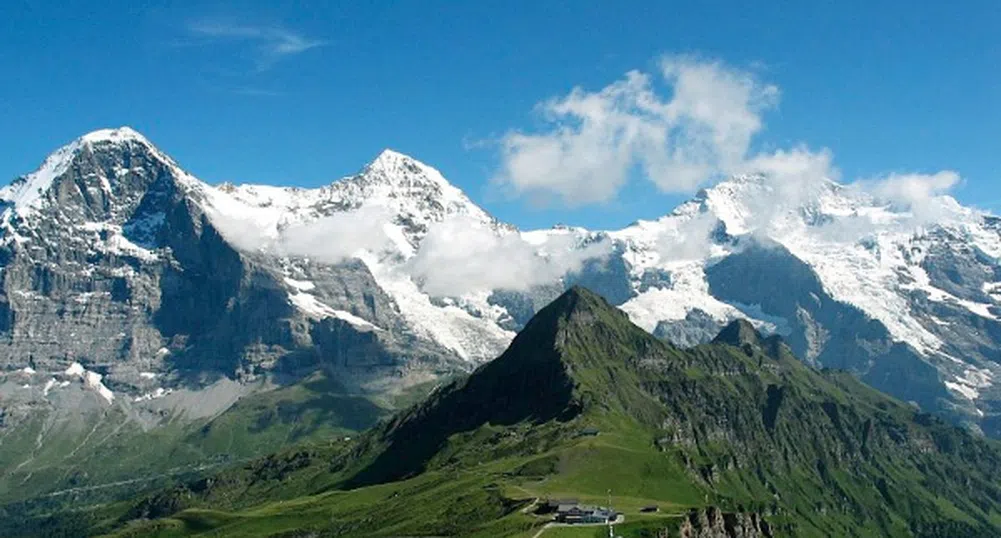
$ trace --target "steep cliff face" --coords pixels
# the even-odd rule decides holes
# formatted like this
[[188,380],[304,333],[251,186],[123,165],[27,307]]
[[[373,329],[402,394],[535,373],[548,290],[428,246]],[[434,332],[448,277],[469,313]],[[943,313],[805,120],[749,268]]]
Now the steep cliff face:
[[[219,217],[219,207],[242,208],[226,190],[206,185],[190,175],[138,133],[126,129],[93,132],[58,150],[37,170],[0,191],[0,414],[0,430],[6,441],[0,449],[0,498],[59,488],[87,487],[147,469],[147,462],[133,460],[108,474],[99,459],[85,464],[87,458],[114,447],[133,446],[144,435],[169,437],[168,444],[185,438],[179,426],[221,415],[243,397],[303,382],[320,370],[338,393],[387,400],[414,386],[468,370],[467,361],[454,352],[413,328],[364,262],[351,258],[318,262],[301,255],[241,248],[230,221]],[[363,428],[380,415],[377,411],[346,418],[339,408],[340,423]],[[297,408],[306,413],[332,405],[325,395],[304,391],[317,401]],[[79,470],[55,471],[65,461],[78,461]],[[227,451],[223,445],[206,450],[205,459]],[[177,463],[192,463],[185,454]]]
[[136,132],[125,129],[90,134],[58,152],[37,172],[7,188],[2,257],[0,310],[3,320],[0,366],[8,370],[30,368],[40,391],[51,375],[64,372],[74,361],[103,376],[104,385],[132,400],[155,380],[165,389],[182,382],[207,383],[220,376],[247,381],[268,372],[292,376],[315,368],[330,368],[345,384],[359,388],[428,367],[427,377],[453,369],[459,359],[433,342],[410,336],[393,302],[376,283],[366,265],[355,260],[326,264],[311,263],[302,257],[279,257],[237,249],[210,216],[222,194],[187,174]]

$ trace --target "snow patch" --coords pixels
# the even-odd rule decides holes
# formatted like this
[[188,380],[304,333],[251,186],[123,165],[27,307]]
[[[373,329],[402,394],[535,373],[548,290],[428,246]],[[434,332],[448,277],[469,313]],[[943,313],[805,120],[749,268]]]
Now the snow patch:
[[313,282],[309,281],[296,280],[291,278],[284,278],[285,283],[297,290],[301,292],[304,292],[312,290],[315,288],[315,284]]
[[97,391],[99,395],[103,398],[110,404],[114,399],[114,395],[102,382],[103,375],[87,370],[85,378],[85,384],[89,387]]
[[87,370],[78,362],[73,362],[64,372],[66,375],[79,377],[83,379],[85,386],[94,390],[110,404],[114,399],[114,394],[102,383],[103,375]]
[[133,399],[133,402],[141,402],[148,401],[161,398],[167,396],[174,391],[171,389],[165,389],[161,387],[155,390],[155,391],[138,396]]
[[945,384],[950,390],[961,395],[967,399],[973,401],[979,399],[981,390],[993,386],[993,376],[992,371],[971,366],[966,368],[962,375],[956,376],[954,381],[946,381]]
[[951,390],[961,395],[965,398],[972,401],[979,398],[979,392],[974,388],[964,384],[947,381],[943,383]]
[[[105,253],[121,256],[131,256],[147,262],[152,262],[159,259],[158,254],[152,250],[143,247],[133,242],[124,235],[122,226],[107,222],[86,222],[80,225],[80,229],[94,234],[94,244],[97,249]],[[101,239],[102,233],[105,238]]]
[[383,330],[371,323],[355,315],[345,311],[334,309],[318,300],[314,295],[308,293],[301,292],[288,295],[291,303],[308,316],[314,319],[321,319],[333,317],[343,320],[358,328],[366,330]]
[[628,314],[633,323],[652,333],[660,321],[676,321],[684,319],[691,310],[701,310],[722,323],[740,317],[746,317],[737,308],[717,299],[710,294],[708,283],[705,277],[703,261],[696,261],[669,265],[672,277],[671,287],[652,288],[640,293],[619,307]]
[[478,362],[494,358],[504,350],[514,336],[513,332],[502,329],[493,319],[473,316],[465,309],[452,305],[436,306],[408,275],[389,264],[380,262],[373,254],[365,253],[362,258],[379,285],[396,303],[402,316],[417,333],[453,351],[460,357],[471,362]]
[[[41,206],[44,199],[44,194],[48,191],[55,179],[64,174],[69,169],[75,155],[81,146],[81,140],[77,140],[57,150],[46,159],[38,170],[0,189],[0,199],[14,206],[13,211],[21,217],[33,214]],[[9,209],[4,214],[4,220],[9,221],[12,216]]]
[[23,373],[30,376],[30,375],[34,375],[36,372],[36,370],[29,366],[27,366],[21,369],[22,374]]
[[348,312],[333,310],[333,317],[344,321],[356,327],[363,329],[377,330],[380,331],[382,330],[356,316]]
[[[913,283],[900,285],[901,289],[908,290],[919,290],[925,293],[930,301],[959,305],[974,314],[987,319],[998,319],[991,311],[992,304],[980,303],[959,298],[943,290],[932,285],[929,276],[924,268],[918,265],[907,265],[907,272],[914,279]],[[983,287],[985,292],[990,288],[986,283]]]

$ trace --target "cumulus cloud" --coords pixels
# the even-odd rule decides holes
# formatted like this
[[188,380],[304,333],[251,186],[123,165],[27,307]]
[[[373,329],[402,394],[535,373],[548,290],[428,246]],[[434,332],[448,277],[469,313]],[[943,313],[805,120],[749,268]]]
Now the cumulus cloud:
[[355,210],[335,214],[307,223],[288,227],[280,232],[280,237],[273,245],[274,250],[282,255],[307,257],[323,263],[337,263],[354,256],[362,250],[378,252],[391,246],[391,242],[386,230],[391,218],[388,209],[372,206],[364,206]]
[[254,214],[229,213],[212,208],[210,215],[213,223],[227,241],[238,249],[249,252],[264,251],[280,255],[305,257],[324,263],[338,263],[354,256],[364,250],[378,252],[393,246],[386,229],[392,219],[387,209],[373,206],[364,206],[357,209],[333,214],[310,222],[298,224],[277,230],[272,227],[262,226],[260,220],[254,218]]
[[840,172],[833,166],[833,154],[827,149],[813,151],[804,146],[800,146],[791,150],[780,150],[770,153],[757,154],[739,166],[738,173],[763,177],[766,188],[754,191],[742,200],[748,209],[748,228],[761,232],[767,232],[770,225],[774,224],[777,217],[788,213],[790,209],[802,207],[817,199],[821,192],[840,177]]
[[958,173],[950,170],[946,170],[931,174],[892,174],[880,179],[860,182],[860,186],[866,189],[879,199],[886,201],[897,206],[901,209],[912,211],[915,215],[926,215],[942,202],[942,197],[946,195],[960,183],[960,177]]
[[586,260],[610,254],[611,244],[602,241],[577,249],[572,236],[552,235],[540,244],[531,244],[516,233],[499,233],[473,219],[461,216],[456,216],[431,227],[415,256],[407,264],[405,269],[421,286],[424,291],[433,296],[456,296],[471,292],[498,289],[525,290],[535,285],[553,282],[570,271],[579,270]]
[[716,230],[719,223],[715,215],[708,213],[702,213],[684,222],[676,229],[660,234],[656,241],[656,249],[661,256],[672,261],[681,261],[700,260],[709,256],[712,252],[713,242],[711,236]]
[[[663,192],[687,192],[716,177],[734,170],[743,162],[753,137],[762,127],[760,114],[777,103],[779,90],[774,86],[760,83],[751,73],[729,67],[719,62],[707,62],[688,57],[669,56],[661,60],[656,77],[637,71],[628,72],[623,79],[593,93],[576,87],[568,95],[541,103],[537,108],[549,127],[538,133],[509,132],[501,140],[501,168],[494,181],[519,194],[550,194],[572,205],[607,201],[613,198],[627,181],[631,171],[637,167]],[[669,96],[662,95],[655,83],[666,85],[671,91]]]
[[[569,205],[601,203],[614,199],[632,175],[640,175],[664,192],[689,193],[706,184],[738,173],[762,177],[766,187],[741,200],[748,209],[746,227],[764,233],[777,217],[788,215],[790,209],[809,205],[841,178],[830,149],[813,150],[803,145],[767,152],[751,153],[752,141],[763,128],[762,114],[777,104],[780,92],[776,86],[761,82],[754,74],[719,62],[684,56],[662,57],[654,74],[631,70],[621,79],[595,92],[580,88],[536,105],[545,127],[535,132],[510,131],[500,139],[500,167],[493,181],[518,195],[553,197]],[[892,174],[873,180],[854,181],[846,187],[890,203],[895,210],[909,212],[908,226],[942,217],[955,202],[944,196],[961,180],[955,172],[945,171],[932,174]],[[850,226],[854,230],[861,229],[864,218],[856,218]]]

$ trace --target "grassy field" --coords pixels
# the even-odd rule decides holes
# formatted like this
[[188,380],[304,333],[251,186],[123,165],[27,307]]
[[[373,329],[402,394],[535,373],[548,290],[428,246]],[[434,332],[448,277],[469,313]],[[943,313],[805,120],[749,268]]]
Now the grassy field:
[[[704,496],[690,484],[679,467],[668,456],[651,450],[634,425],[620,425],[592,438],[583,438],[546,453],[489,460],[479,465],[452,470],[430,471],[411,479],[347,491],[333,491],[290,498],[242,510],[224,511],[197,507],[184,510],[168,518],[135,523],[112,534],[116,536],[184,536],[207,532],[213,536],[265,537],[310,528],[336,535],[341,532],[360,532],[367,536],[400,536],[447,535],[495,537],[533,537],[552,518],[532,514],[532,505],[538,500],[554,497],[575,497],[588,504],[607,505],[609,485],[614,484],[612,502],[615,509],[625,514],[627,523],[617,527],[621,536],[641,536],[639,529],[659,528],[701,501]],[[298,494],[306,484],[335,483],[337,475],[328,475],[318,481],[308,468],[259,494],[273,496],[282,488]],[[567,529],[552,526],[542,535],[567,536],[593,536],[596,528]],[[639,513],[641,507],[657,504],[663,512],[652,516]],[[549,473],[556,469],[554,474],[533,476],[533,472]]]

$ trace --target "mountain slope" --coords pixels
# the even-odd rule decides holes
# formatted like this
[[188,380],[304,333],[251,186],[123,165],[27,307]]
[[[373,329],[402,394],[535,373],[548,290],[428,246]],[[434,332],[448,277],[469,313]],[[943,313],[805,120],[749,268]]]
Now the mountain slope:
[[933,217],[869,193],[862,188],[812,178],[793,201],[765,176],[736,177],[705,190],[664,218],[642,222],[608,235],[619,244],[629,270],[619,277],[631,283],[632,294],[619,303],[643,328],[688,343],[708,341],[714,331],[736,317],[748,317],[764,330],[784,335],[797,354],[812,364],[847,369],[888,393],[991,435],[996,435],[996,393],[992,380],[998,372],[996,350],[1000,347],[996,299],[991,293],[997,281],[1001,240],[995,218],[942,197],[927,202],[935,211]]
[[[466,361],[410,325],[364,263],[354,258],[324,263],[239,248],[228,239],[227,219],[217,220],[216,209],[228,195],[195,179],[135,131],[125,128],[90,133],[54,153],[39,169],[0,192],[4,204],[0,218],[0,369],[0,460],[9,463],[0,477],[0,499],[11,500],[48,491],[99,486],[158,469],[212,462],[220,453],[190,443],[185,432],[227,412],[235,402],[252,394],[300,386],[318,372],[333,381],[342,397],[367,399],[380,408],[428,382],[466,371]],[[168,461],[143,449],[134,453],[149,455],[109,467],[80,456],[123,446],[154,444],[153,438],[167,444]],[[380,414],[367,412],[330,423],[335,428],[364,429]],[[291,440],[262,434],[261,442],[251,441],[251,456],[278,448]],[[254,438],[252,427],[240,433]]]
[[[615,505],[627,515],[615,532],[624,536],[648,536],[723,517],[731,527],[703,531],[711,537],[754,536],[994,536],[1001,527],[1001,450],[995,442],[983,440],[876,392],[844,373],[815,371],[798,361],[779,337],[763,337],[742,320],[726,328],[714,343],[683,351],[655,339],[598,296],[574,287],[530,321],[505,354],[369,433],[354,445],[276,456],[201,484],[178,488],[148,500],[119,519],[125,533],[172,536],[211,530],[218,535],[264,536],[298,532],[326,536],[360,533],[374,535],[536,536],[547,517],[530,515],[532,498],[576,497],[588,502],[604,502],[610,488]],[[644,517],[639,509],[653,503],[663,508],[660,514]],[[131,521],[140,512],[153,520]],[[514,401],[498,386],[510,386]]]
[[[907,535],[952,519],[996,532],[1001,455],[996,444],[985,442],[872,391],[843,373],[819,374],[802,365],[779,339],[760,337],[747,322],[736,322],[721,333],[715,345],[680,351],[654,339],[593,293],[575,288],[541,311],[503,356],[408,414],[401,415],[382,432],[383,452],[347,483],[354,485],[407,477],[432,463],[443,464],[441,450],[467,461],[500,457],[504,449],[460,440],[464,431],[526,421],[549,422],[548,428],[561,428],[553,418],[572,422],[578,430],[589,424],[614,431],[629,422],[649,439],[650,447],[675,455],[694,478],[693,483],[730,506],[743,505],[777,513],[776,521],[796,521],[806,534],[822,529],[840,535]],[[518,377],[538,370],[559,372],[547,392],[528,386],[523,399],[533,403],[522,408],[504,406],[488,388],[493,381]],[[430,436],[438,452],[428,457],[423,450],[408,452]],[[423,466],[398,471],[416,457],[424,460]],[[826,511],[841,509],[845,518],[822,516]],[[645,496],[644,487],[617,485]],[[447,438],[458,446],[441,448]],[[450,413],[462,414],[458,421]]]

